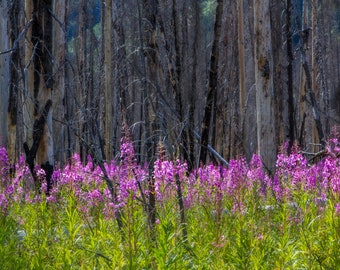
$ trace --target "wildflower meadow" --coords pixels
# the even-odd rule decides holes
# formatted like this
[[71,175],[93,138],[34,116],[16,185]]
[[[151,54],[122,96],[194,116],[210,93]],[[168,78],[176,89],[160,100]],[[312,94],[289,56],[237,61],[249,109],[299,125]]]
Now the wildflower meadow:
[[52,177],[52,189],[48,191],[43,169],[35,168],[40,185],[38,191],[23,156],[15,165],[9,165],[5,148],[0,148],[0,269],[340,269],[340,141],[331,138],[319,162],[310,163],[297,147],[293,148],[288,155],[287,147],[283,147],[277,158],[275,175],[268,176],[259,157],[255,154],[249,164],[244,157],[230,161],[228,166],[207,164],[190,171],[184,160],[170,160],[161,154],[154,164],[137,164],[132,143],[128,141],[122,141],[120,158],[98,165],[89,157],[84,165],[76,153],[64,168],[56,168]]

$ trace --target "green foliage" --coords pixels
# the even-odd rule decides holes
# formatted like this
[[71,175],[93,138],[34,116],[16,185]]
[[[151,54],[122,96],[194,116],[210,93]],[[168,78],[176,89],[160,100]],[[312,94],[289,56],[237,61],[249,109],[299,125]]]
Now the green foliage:
[[204,17],[210,18],[214,16],[215,15],[216,5],[217,5],[216,0],[205,0],[201,2],[202,9],[202,13]]
[[[58,188],[52,190],[53,196],[47,197],[43,194],[17,197],[12,188],[7,188],[2,199],[3,208],[0,214],[0,269],[337,269],[340,264],[340,232],[339,195],[327,186],[325,197],[321,197],[317,189],[313,189],[304,182],[293,177],[298,172],[277,174],[277,179],[282,181],[281,189],[275,186],[275,182],[271,182],[272,189],[263,190],[263,183],[255,180],[262,175],[253,164],[246,174],[240,162],[232,162],[223,182],[219,182],[218,172],[223,173],[223,168],[217,169],[211,166],[199,172],[197,178],[191,178],[185,173],[181,173],[183,168],[177,164],[174,168],[183,181],[190,181],[190,186],[183,188],[183,192],[195,194],[185,209],[185,228],[188,236],[183,237],[183,226],[176,196],[176,186],[170,180],[174,177],[168,171],[163,175],[155,169],[154,176],[165,182],[167,175],[170,179],[163,190],[163,197],[157,201],[157,220],[151,232],[144,205],[134,192],[132,180],[136,174],[126,174],[126,170],[121,170],[126,179],[120,183],[126,184],[126,197],[119,206],[122,214],[123,227],[118,227],[114,214],[106,209],[108,205],[104,203],[105,183],[99,176],[95,181],[95,170],[90,163],[81,170],[74,165],[72,172],[65,170],[59,181]],[[281,156],[278,163],[278,171],[283,163],[295,164],[297,160],[305,171],[304,163],[295,157],[287,160],[285,156]],[[225,188],[225,195],[220,197],[223,184],[228,180],[232,180]],[[334,160],[330,159],[323,171],[330,168]],[[165,170],[171,168],[171,163],[166,162]],[[244,178],[252,179],[251,185]],[[217,186],[210,186],[209,181]]]
[[186,211],[188,237],[184,241],[176,198],[171,198],[158,205],[154,237],[150,234],[144,210],[140,203],[131,196],[123,207],[124,228],[120,232],[114,219],[108,219],[103,213],[103,205],[98,205],[86,214],[81,210],[82,204],[71,190],[65,187],[60,192],[61,201],[54,203],[47,203],[44,195],[40,200],[36,199],[32,203],[20,202],[11,203],[7,213],[1,214],[0,247],[0,269],[336,269],[340,263],[339,249],[340,245],[340,219],[330,198],[325,205],[310,203],[315,195],[311,192],[302,190],[294,190],[294,204],[288,201],[268,205],[269,198],[265,200],[259,196],[255,196],[257,187],[239,193],[245,207],[235,212],[232,198],[225,197],[221,202],[205,201],[191,206]]

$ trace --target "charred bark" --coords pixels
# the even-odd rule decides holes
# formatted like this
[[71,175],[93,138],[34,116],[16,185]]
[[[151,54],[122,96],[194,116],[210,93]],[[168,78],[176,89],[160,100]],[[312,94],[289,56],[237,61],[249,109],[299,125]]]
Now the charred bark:
[[[39,191],[41,184],[38,179],[35,169],[35,161],[39,146],[45,130],[46,120],[52,105],[52,101],[48,100],[45,105],[44,109],[39,118],[35,120],[33,127],[33,143],[30,149],[28,143],[24,141],[24,145],[23,145],[26,157],[25,161],[29,168],[34,180],[37,191]],[[52,187],[51,177],[53,172],[53,165],[47,161],[41,165],[40,163],[42,169],[44,169],[47,183],[47,195]]]
[[209,138],[211,118],[213,110],[213,103],[216,97],[218,84],[218,70],[219,48],[219,43],[221,34],[221,30],[223,10],[223,0],[218,0],[217,2],[215,23],[214,26],[214,38],[212,46],[212,50],[210,59],[210,63],[208,85],[208,90],[205,108],[202,124],[201,148],[200,151],[200,162],[205,163],[207,160]]

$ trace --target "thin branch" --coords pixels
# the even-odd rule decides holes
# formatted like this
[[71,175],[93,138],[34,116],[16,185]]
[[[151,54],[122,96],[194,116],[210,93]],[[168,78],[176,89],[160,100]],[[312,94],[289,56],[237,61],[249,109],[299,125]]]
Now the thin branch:
[[14,41],[13,46],[11,49],[6,50],[2,52],[0,52],[0,55],[7,54],[7,53],[11,53],[15,52],[18,48],[19,46],[19,42],[26,33],[31,25],[33,24],[34,19],[32,18],[25,26],[25,27],[22,31],[18,36],[18,38]]
[[67,33],[65,25],[61,22],[53,12],[51,9],[48,9],[48,10],[50,14],[56,21],[59,25],[62,30],[65,34]]
[[[208,150],[221,162],[226,166],[227,166],[228,168],[229,164],[215,149],[210,146],[210,144],[208,144],[207,147]],[[201,138],[201,136],[195,131],[193,131],[194,134],[197,139],[200,140]]]

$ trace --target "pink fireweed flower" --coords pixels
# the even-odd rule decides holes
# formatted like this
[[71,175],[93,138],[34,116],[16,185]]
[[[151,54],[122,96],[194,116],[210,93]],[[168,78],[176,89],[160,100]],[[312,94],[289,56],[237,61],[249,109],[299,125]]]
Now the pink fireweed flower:
[[279,177],[276,174],[273,178],[271,188],[272,186],[272,189],[274,193],[275,197],[277,201],[281,201],[283,199],[284,191],[284,190],[281,185]]
[[126,201],[131,195],[133,199],[134,198],[136,197],[139,190],[138,187],[138,183],[143,182],[148,177],[148,173],[144,169],[137,165],[131,166],[127,164],[122,164],[119,168],[118,174],[115,178],[117,182],[119,185],[118,203],[123,204],[121,205],[125,204]]
[[319,166],[323,169],[319,170],[321,171],[321,178],[320,185],[323,191],[326,192],[329,188],[335,193],[336,193],[340,194],[340,159],[338,158],[334,158],[330,156],[326,156],[328,157],[322,161],[324,162],[319,163]]
[[124,136],[121,140],[120,152],[120,159],[122,164],[127,164],[132,165],[136,163],[135,154],[135,153],[132,142],[128,141]]
[[276,165],[276,175],[283,181],[290,182],[293,188],[301,183],[305,179],[307,168],[308,163],[306,159],[299,151],[298,147],[293,147],[289,156],[287,153],[287,144],[283,149],[281,153],[279,153],[277,158]]
[[43,193],[46,193],[47,191],[47,182],[44,181],[44,183],[43,181],[40,187],[40,191]]
[[5,148],[3,147],[1,147],[0,150],[0,184],[3,183],[7,183],[9,179],[8,178],[9,164],[7,152]]
[[126,175],[123,175],[119,180],[119,202],[123,202],[124,201],[131,195],[134,197],[135,197],[138,189],[137,182],[134,176],[130,174]]
[[193,170],[189,175],[187,178],[186,182],[187,192],[184,198],[184,204],[186,208],[189,208],[193,203],[198,202],[199,202],[199,193],[198,191],[199,187],[199,183],[197,180],[197,174],[195,170]]
[[85,172],[92,172],[94,168],[93,160],[92,159],[91,155],[87,155],[87,163],[84,169]]
[[3,167],[8,167],[9,164],[8,157],[7,153],[6,148],[2,147],[0,149],[0,166]]
[[156,199],[161,200],[164,198],[164,194],[165,190],[169,185],[170,187],[174,185],[174,177],[176,173],[176,168],[172,162],[167,160],[163,161],[159,159],[157,159],[154,163],[153,178],[154,176],[155,186]]
[[71,160],[72,162],[72,166],[78,167],[82,166],[81,161],[80,155],[78,153],[74,153]]
[[263,166],[262,162],[260,158],[261,157],[256,154],[254,154],[250,163],[249,169],[247,173],[248,182],[250,187],[257,184],[260,188],[259,192],[262,197],[265,197],[269,179],[268,180],[268,176],[264,173]]
[[128,138],[122,137],[121,141],[120,154],[120,165],[112,174],[114,179],[119,185],[119,193],[117,197],[117,205],[122,206],[124,205],[131,194],[134,199],[136,197],[138,190],[138,181],[143,180],[140,174],[140,166],[138,166],[136,162],[135,153],[132,142],[129,141]]
[[46,174],[44,170],[37,166],[35,168],[35,172],[39,180],[41,181],[45,180]]
[[162,181],[166,183],[173,183],[174,181],[174,176],[176,172],[175,170],[176,168],[172,162],[170,161],[164,160],[166,161],[156,160],[154,164],[154,176],[156,180],[158,180]]
[[15,188],[14,185],[9,185],[6,189],[5,193],[6,193],[8,197],[12,197],[12,196],[14,193]]
[[32,201],[33,204],[38,204],[42,202],[42,199],[40,195],[35,195]]
[[329,157],[328,157],[319,165],[322,166],[321,175],[321,180],[320,184],[321,188],[323,191],[327,191],[330,185],[330,182],[331,180],[337,172],[336,167],[335,161],[333,158]]
[[7,199],[5,194],[1,193],[0,194],[0,212],[5,213],[7,212],[7,210],[9,203]]
[[50,195],[46,197],[46,202],[49,203],[56,203],[57,201],[57,199],[52,195]]
[[61,175],[61,171],[58,167],[58,169],[55,169],[53,172],[52,177],[52,181],[55,183],[60,179]]
[[236,202],[236,200],[233,204],[232,211],[233,214],[239,213],[241,214],[245,214],[246,212],[246,208],[242,201]]
[[335,208],[335,214],[338,216],[340,216],[340,203],[337,203],[334,208]]
[[186,162],[181,162],[178,158],[175,163],[175,172],[179,177],[180,180],[183,180],[184,176],[185,177],[188,170],[188,166]]
[[312,191],[316,189],[317,185],[318,170],[317,166],[313,166],[306,170],[306,177],[305,190]]
[[105,188],[103,192],[103,195],[106,200],[111,200],[112,198],[111,192],[110,192],[109,188]]
[[248,188],[249,186],[249,182],[247,181],[247,177],[248,167],[245,158],[241,158],[238,160],[230,160],[227,176],[227,191],[230,195],[234,195],[239,192],[242,188]]
[[103,211],[105,218],[105,219],[109,220],[115,217],[115,212],[117,209],[117,208],[113,202],[108,202],[110,203],[106,203],[104,207]]
[[338,139],[336,138],[330,138],[328,142],[326,147],[327,155],[328,155],[333,158],[336,158],[340,156],[340,143]]
[[88,193],[88,203],[92,206],[97,206],[103,201],[103,197],[101,193],[98,189],[96,189]]

